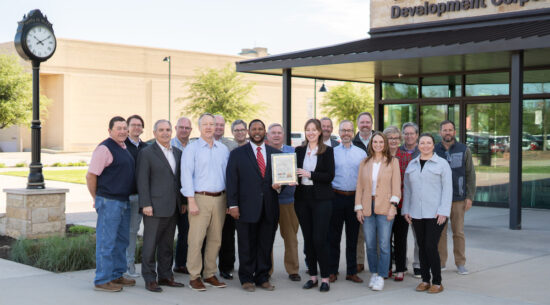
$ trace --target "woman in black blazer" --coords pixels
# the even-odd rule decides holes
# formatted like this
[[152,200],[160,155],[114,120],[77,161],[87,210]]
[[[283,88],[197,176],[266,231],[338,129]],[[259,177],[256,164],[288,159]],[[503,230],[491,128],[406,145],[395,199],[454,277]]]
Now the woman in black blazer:
[[310,118],[305,125],[305,133],[306,139],[304,145],[296,148],[297,162],[298,185],[295,192],[295,209],[303,234],[306,258],[311,278],[304,284],[303,288],[308,289],[318,286],[317,263],[319,266],[322,280],[320,291],[324,292],[329,291],[329,256],[328,233],[332,210],[331,200],[333,196],[331,183],[335,174],[334,154],[332,148],[325,145],[322,140],[322,132],[320,120]]

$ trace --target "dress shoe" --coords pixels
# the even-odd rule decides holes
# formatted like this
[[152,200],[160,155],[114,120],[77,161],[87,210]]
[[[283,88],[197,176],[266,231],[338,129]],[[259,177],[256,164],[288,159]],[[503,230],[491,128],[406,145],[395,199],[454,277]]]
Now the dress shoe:
[[364,264],[357,264],[357,271],[358,273],[364,271]]
[[253,292],[255,291],[255,287],[254,283],[246,282],[242,284],[242,289],[249,292]]
[[159,279],[158,284],[158,285],[163,286],[175,287],[177,288],[186,286],[182,283],[174,281],[174,277],[167,279]]
[[151,281],[153,282],[147,282],[145,286],[145,287],[148,291],[155,292],[161,292],[163,291],[161,287],[159,287],[158,283],[155,281]]
[[328,292],[330,289],[329,283],[323,282],[322,281],[320,288],[320,292]]
[[259,285],[258,286],[265,290],[269,291],[273,291],[275,289],[275,285],[274,287],[269,281],[266,281]]
[[337,280],[337,275],[335,274],[330,274],[329,277],[329,282],[333,283],[334,282]]
[[189,274],[189,272],[187,268],[188,267],[182,266],[178,267],[174,267],[173,270],[174,272],[178,273]]
[[310,289],[318,286],[318,281],[313,282],[312,280],[308,280],[303,286],[303,289]]
[[416,287],[416,291],[417,291],[421,292],[426,291],[430,289],[430,284],[425,282],[423,282],[417,285],[419,286]]
[[290,274],[289,277],[290,280],[293,281],[301,281],[301,278],[299,274]]
[[351,281],[355,283],[363,283],[363,280],[355,274],[351,275],[347,275],[346,277],[346,280]]
[[135,286],[136,282],[136,281],[132,279],[128,279],[124,277],[120,277],[120,278],[113,280],[112,282],[119,285],[123,286],[127,286],[127,287],[131,286]]
[[221,277],[225,279],[232,280],[233,278],[233,274],[231,272],[221,271],[219,273]]
[[394,281],[403,281],[404,277],[404,272],[398,272],[395,274]]
[[428,289],[428,293],[433,294],[442,292],[444,289],[445,288],[441,285],[433,285]]
[[223,282],[218,281],[217,277],[216,276],[212,276],[212,277],[205,279],[204,280],[205,283],[211,286],[218,288],[225,288],[227,285]]
[[109,283],[99,284],[95,285],[94,290],[100,291],[111,292],[118,292],[122,290],[123,289],[121,285],[116,284],[112,282],[107,282]]
[[199,278],[192,280],[190,280],[189,285],[191,288],[192,289],[196,291],[205,291],[206,289],[202,281],[199,276]]

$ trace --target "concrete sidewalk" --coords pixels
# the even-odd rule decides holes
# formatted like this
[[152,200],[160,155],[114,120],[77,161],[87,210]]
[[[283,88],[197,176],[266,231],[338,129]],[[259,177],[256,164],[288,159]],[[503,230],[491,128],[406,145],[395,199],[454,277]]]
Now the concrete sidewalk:
[[[356,284],[344,280],[345,268],[344,256],[341,260],[339,280],[331,285],[331,292],[321,293],[317,290],[304,291],[301,287],[307,277],[301,264],[302,282],[298,283],[289,281],[283,265],[284,244],[278,233],[274,247],[275,268],[272,280],[277,289],[272,292],[258,290],[254,293],[248,293],[241,290],[237,277],[229,282],[226,289],[209,288],[206,292],[195,292],[188,288],[189,276],[176,274],[176,280],[186,283],[186,288],[164,288],[164,292],[159,294],[145,291],[143,279],[138,279],[137,286],[125,288],[120,294],[93,291],[94,270],[56,274],[0,259],[0,304],[133,304],[288,304],[439,304],[485,304],[550,304],[550,291],[548,287],[550,264],[550,210],[523,210],[523,231],[508,231],[508,210],[495,208],[475,207],[466,214],[467,266],[471,273],[465,276],[458,275],[454,266],[452,254],[447,263],[448,269],[442,273],[445,292],[435,295],[415,292],[414,288],[420,282],[408,274],[403,282],[386,281],[384,291],[375,293],[366,287],[366,283]],[[93,213],[82,213],[79,220],[92,222]],[[409,258],[412,258],[412,237],[409,233]],[[368,281],[369,274],[363,271],[359,276]],[[449,235],[449,253],[452,253],[452,239]],[[304,261],[301,253],[300,262]]]

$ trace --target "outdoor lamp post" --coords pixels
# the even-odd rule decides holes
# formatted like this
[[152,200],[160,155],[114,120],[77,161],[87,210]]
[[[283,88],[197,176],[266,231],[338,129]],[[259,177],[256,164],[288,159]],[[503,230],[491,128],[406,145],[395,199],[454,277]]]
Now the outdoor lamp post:
[[169,89],[168,108],[169,108],[168,115],[169,113],[168,119],[170,122],[171,118],[171,56],[168,56],[163,59],[164,62],[168,62],[169,68],[168,78],[169,82]]
[[[315,79],[314,86],[314,118],[316,118],[316,106],[317,88],[317,79]],[[324,79],[321,88],[320,86],[319,92],[328,92],[328,89],[326,85]]]

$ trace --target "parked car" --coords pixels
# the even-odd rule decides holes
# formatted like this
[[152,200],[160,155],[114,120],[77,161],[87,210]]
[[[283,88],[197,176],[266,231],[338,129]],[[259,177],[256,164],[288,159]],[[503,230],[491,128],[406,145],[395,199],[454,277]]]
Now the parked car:
[[291,146],[295,147],[298,146],[302,145],[303,141],[305,141],[305,136],[303,132],[295,132],[291,133]]

